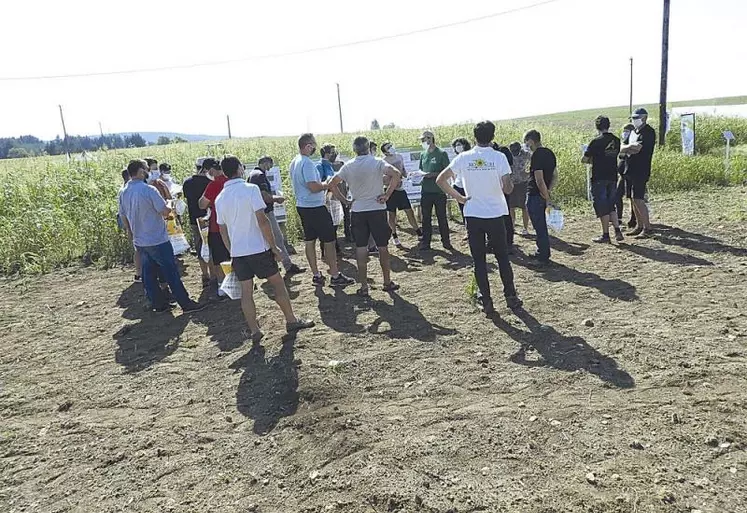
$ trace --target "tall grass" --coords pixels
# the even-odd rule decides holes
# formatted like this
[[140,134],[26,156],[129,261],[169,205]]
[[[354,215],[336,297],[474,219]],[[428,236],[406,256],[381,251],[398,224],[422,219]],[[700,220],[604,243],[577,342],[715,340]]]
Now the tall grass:
[[[101,151],[94,153],[88,161],[73,160],[69,165],[64,157],[44,157],[0,161],[0,274],[41,273],[78,261],[105,266],[117,265],[132,258],[132,247],[116,225],[117,192],[122,183],[120,172],[130,159],[153,155],[159,160],[171,162],[174,176],[181,182],[191,174],[195,158],[207,154],[206,144],[185,143],[132,150]],[[670,146],[656,151],[652,181],[653,191],[667,191],[693,189],[707,184],[724,185],[743,182],[747,167],[747,154],[736,155],[729,173],[724,172],[723,158],[713,155],[686,157],[678,153],[678,139],[670,133]],[[580,146],[590,140],[594,134],[578,128],[523,122],[507,122],[498,124],[496,139],[504,144],[520,140],[526,129],[537,128],[542,132],[545,145],[554,150],[558,158],[558,179],[553,195],[557,201],[583,201],[586,196],[586,169],[580,162]],[[300,229],[286,172],[289,163],[296,153],[295,137],[224,141],[224,152],[238,155],[244,162],[251,162],[266,154],[271,155],[284,172],[285,194],[289,197],[287,230],[292,239],[298,236]],[[394,129],[365,133],[379,143],[390,139],[398,148],[417,147],[420,130]],[[435,128],[435,134],[439,145],[447,145],[454,137],[471,135],[471,125],[455,125]],[[353,135],[318,135],[318,144],[334,143],[342,153],[349,153]],[[698,132],[703,141],[716,141],[716,133],[721,126],[719,120],[710,125],[699,123]],[[728,125],[742,141],[747,135],[747,126],[730,120]]]

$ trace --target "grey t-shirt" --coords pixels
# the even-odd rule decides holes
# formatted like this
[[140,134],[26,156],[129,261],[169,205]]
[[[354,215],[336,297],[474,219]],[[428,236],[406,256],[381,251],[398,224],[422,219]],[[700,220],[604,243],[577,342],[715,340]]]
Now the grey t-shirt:
[[386,205],[378,203],[377,198],[383,194],[383,178],[386,161],[369,155],[363,155],[347,162],[340,170],[337,175],[347,183],[353,201],[351,212],[361,212],[381,210],[386,209]]
[[385,156],[384,159],[385,161],[400,171],[402,178],[399,185],[396,189],[398,191],[404,190],[404,180],[407,176],[403,156],[395,152],[395,154]]
[[156,246],[169,241],[166,225],[162,213],[166,207],[166,202],[155,187],[146,184],[141,180],[130,180],[123,189],[119,197],[119,212],[120,216],[127,219],[133,234],[133,242],[136,247],[143,247]]

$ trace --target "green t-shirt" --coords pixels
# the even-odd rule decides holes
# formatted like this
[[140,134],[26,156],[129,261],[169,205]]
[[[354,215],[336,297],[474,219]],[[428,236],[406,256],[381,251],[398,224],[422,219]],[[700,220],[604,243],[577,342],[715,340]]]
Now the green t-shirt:
[[[419,169],[426,173],[439,173],[449,166],[450,161],[447,153],[436,147],[433,151],[429,152],[425,151],[421,153]],[[422,183],[422,193],[434,193],[445,194],[437,184],[435,178],[423,178]]]

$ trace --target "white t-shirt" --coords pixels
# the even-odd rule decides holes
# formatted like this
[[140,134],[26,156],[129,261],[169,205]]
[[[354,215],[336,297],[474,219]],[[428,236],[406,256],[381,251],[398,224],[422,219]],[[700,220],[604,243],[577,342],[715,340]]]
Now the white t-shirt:
[[351,212],[360,212],[386,210],[386,205],[378,202],[377,198],[383,194],[384,170],[387,164],[384,160],[368,155],[362,155],[348,161],[336,174],[346,182],[353,200]]
[[456,156],[450,165],[457,181],[461,180],[466,194],[469,198],[464,207],[464,217],[493,218],[509,215],[509,211],[503,191],[501,177],[511,174],[511,169],[504,154],[489,147],[481,147],[477,146]]
[[217,223],[227,227],[231,245],[231,257],[239,257],[262,253],[270,249],[260,229],[256,216],[256,211],[264,211],[266,206],[258,186],[245,182],[243,178],[236,178],[227,181],[215,201]]

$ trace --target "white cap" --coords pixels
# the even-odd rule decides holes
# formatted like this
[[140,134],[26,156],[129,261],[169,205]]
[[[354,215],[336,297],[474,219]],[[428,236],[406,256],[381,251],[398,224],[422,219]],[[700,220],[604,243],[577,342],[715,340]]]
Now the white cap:
[[202,167],[204,160],[208,158],[209,157],[198,157],[195,162],[195,165],[198,167]]

